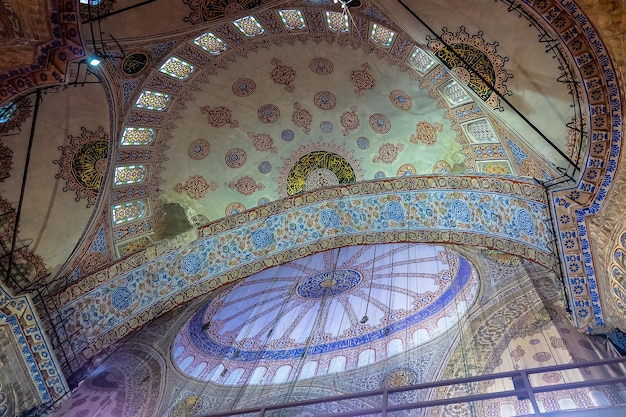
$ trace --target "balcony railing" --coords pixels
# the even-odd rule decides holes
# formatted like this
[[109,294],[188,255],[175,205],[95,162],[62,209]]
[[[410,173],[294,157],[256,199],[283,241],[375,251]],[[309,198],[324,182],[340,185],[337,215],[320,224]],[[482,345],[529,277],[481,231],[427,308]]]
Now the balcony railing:
[[[586,408],[593,412],[588,416],[624,416],[626,400],[626,356],[610,359],[512,371],[392,388],[321,398],[226,411],[203,415],[203,417],[252,416],[287,416],[308,415],[341,417],[372,416],[393,416],[393,413],[411,410],[425,410],[457,404],[467,404],[471,417],[480,416],[484,413],[476,411],[473,405],[487,401],[514,397],[516,401],[529,401],[528,411],[518,415],[528,415],[555,416],[553,412],[542,407],[539,397],[565,390],[575,390],[598,387],[607,387],[615,392],[614,400],[603,404],[590,404]],[[398,401],[397,394],[411,391],[420,392],[425,399],[429,390],[457,386],[462,395],[414,402],[406,402]],[[533,375],[549,372],[571,371],[580,370],[577,379],[585,379],[580,381],[546,384],[533,381]],[[351,411],[329,413],[328,409],[338,409],[332,405],[342,404],[342,409]],[[358,409],[351,410],[349,405],[360,399]],[[559,415],[569,415],[571,411],[559,411]],[[490,381],[500,380],[501,384],[486,384]],[[394,399],[390,404],[389,397],[395,395]],[[376,405],[362,406],[367,403]],[[447,415],[443,411],[440,416]],[[477,386],[482,382],[482,387]],[[484,388],[489,385],[489,390]]]

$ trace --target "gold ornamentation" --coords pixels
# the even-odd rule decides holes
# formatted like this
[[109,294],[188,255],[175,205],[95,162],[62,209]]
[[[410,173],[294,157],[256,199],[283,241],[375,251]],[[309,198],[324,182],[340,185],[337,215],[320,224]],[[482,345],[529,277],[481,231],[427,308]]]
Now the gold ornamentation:
[[481,33],[470,36],[462,26],[460,31],[454,34],[444,29],[444,34],[438,39],[428,38],[428,46],[448,69],[462,68],[467,71],[469,78],[466,85],[492,108],[500,108],[499,100],[494,90],[502,94],[510,94],[504,83],[511,76],[503,67],[507,59],[496,54],[496,43],[489,44],[484,41]]
[[307,182],[311,187],[314,184],[321,185],[333,185],[335,178],[331,178],[328,174],[332,172],[336,178],[338,184],[344,184],[356,182],[356,176],[354,170],[348,161],[340,155],[326,151],[313,151],[301,157],[294,165],[291,169],[287,177],[286,186],[288,195],[293,195],[307,190]]
[[202,406],[203,402],[202,397],[198,396],[190,396],[178,402],[170,412],[168,417],[186,417],[197,414],[200,410]]
[[62,158],[53,162],[60,165],[61,170],[54,177],[66,179],[66,185],[62,191],[72,190],[76,192],[75,202],[87,198],[87,208],[94,204],[102,182],[107,166],[107,157],[109,142],[109,138],[103,127],[99,127],[96,132],[92,132],[83,127],[81,136],[77,137],[69,136],[70,142],[69,146],[59,148],[62,152]]

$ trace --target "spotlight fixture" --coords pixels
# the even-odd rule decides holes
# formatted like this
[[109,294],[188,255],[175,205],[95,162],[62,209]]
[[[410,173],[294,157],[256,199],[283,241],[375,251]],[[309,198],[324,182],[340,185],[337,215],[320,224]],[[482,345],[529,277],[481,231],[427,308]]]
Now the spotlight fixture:
[[345,7],[350,8],[355,7],[359,7],[361,4],[360,0],[333,0],[334,4],[338,4],[337,3],[341,4],[342,8]]
[[88,65],[94,67],[98,66],[101,62],[101,58],[97,53],[95,54],[90,56],[87,60]]

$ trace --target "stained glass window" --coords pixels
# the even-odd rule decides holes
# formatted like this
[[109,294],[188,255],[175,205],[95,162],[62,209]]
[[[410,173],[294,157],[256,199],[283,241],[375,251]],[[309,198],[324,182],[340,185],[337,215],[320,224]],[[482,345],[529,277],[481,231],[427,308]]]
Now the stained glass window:
[[300,30],[306,27],[305,21],[302,14],[300,10],[280,10],[279,14],[286,28],[292,30]]
[[145,178],[146,170],[143,165],[130,165],[128,166],[119,166],[115,168],[115,185],[123,185],[141,182]]
[[250,37],[261,35],[264,33],[264,29],[258,21],[252,16],[249,16],[236,20],[233,23],[245,36]]
[[116,225],[140,219],[145,215],[146,211],[146,206],[144,202],[140,200],[136,201],[130,202],[112,206],[112,211],[113,223]]
[[328,26],[330,30],[337,32],[348,32],[349,28],[349,23],[347,14],[344,14],[336,12],[332,12],[326,11],[326,17]]
[[163,93],[144,90],[137,101],[135,106],[139,108],[144,108],[144,109],[161,111],[164,110],[169,103],[170,99],[168,94]]
[[461,104],[467,102],[471,100],[471,98],[462,86],[453,80],[443,86],[442,91],[444,96],[452,105],[456,105]]
[[214,55],[219,55],[227,49],[226,45],[220,38],[216,36],[212,33],[208,32],[195,39],[194,43],[210,53]]
[[476,143],[483,143],[498,142],[498,139],[496,135],[488,121],[483,119],[466,124],[465,127],[467,131],[471,142]]
[[152,128],[134,127],[125,127],[120,144],[123,145],[146,145],[150,144],[153,140],[155,136],[155,132]]
[[96,6],[102,1],[100,0],[80,0],[80,4],[84,4],[86,5],[91,4],[92,6]]
[[427,53],[415,45],[411,54],[407,59],[408,63],[419,71],[423,73],[427,72],[434,66],[435,62]]
[[7,123],[16,111],[18,106],[13,103],[10,103],[6,105],[1,107],[0,108],[0,123]]
[[371,33],[370,37],[372,41],[381,45],[387,47],[391,45],[395,36],[395,32],[392,31],[384,27],[377,24],[373,24]]
[[193,65],[175,57],[171,57],[160,67],[160,72],[181,80],[187,78],[193,73],[194,69]]

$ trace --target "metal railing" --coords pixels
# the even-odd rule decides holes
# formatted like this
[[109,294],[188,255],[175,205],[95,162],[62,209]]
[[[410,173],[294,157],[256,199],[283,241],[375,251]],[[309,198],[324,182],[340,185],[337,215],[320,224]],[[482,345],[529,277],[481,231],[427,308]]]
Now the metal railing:
[[[256,407],[219,412],[211,414],[203,414],[202,417],[220,417],[250,415],[265,416],[270,412],[273,416],[277,412],[291,410],[292,414],[297,407],[314,407],[318,409],[323,409],[325,404],[375,397],[382,398],[381,405],[341,413],[321,414],[336,417],[351,417],[373,415],[385,416],[389,413],[430,408],[462,403],[466,403],[510,397],[516,397],[521,400],[529,400],[531,405],[530,415],[543,415],[547,413],[540,410],[536,395],[546,393],[565,390],[608,386],[616,388],[618,384],[626,383],[626,368],[619,365],[626,365],[626,357],[609,359],[512,371],[407,386],[395,388],[390,388],[336,396],[268,405]],[[398,393],[482,382],[500,379],[507,380],[514,385],[514,389],[505,389],[439,399],[402,404],[390,405],[389,396]],[[605,367],[613,364],[613,369],[602,369],[603,373],[608,375],[613,374],[618,375],[580,381],[564,383],[555,383],[547,385],[533,385],[530,376],[541,373],[585,369],[595,367]],[[626,385],[621,390],[626,389]]]

